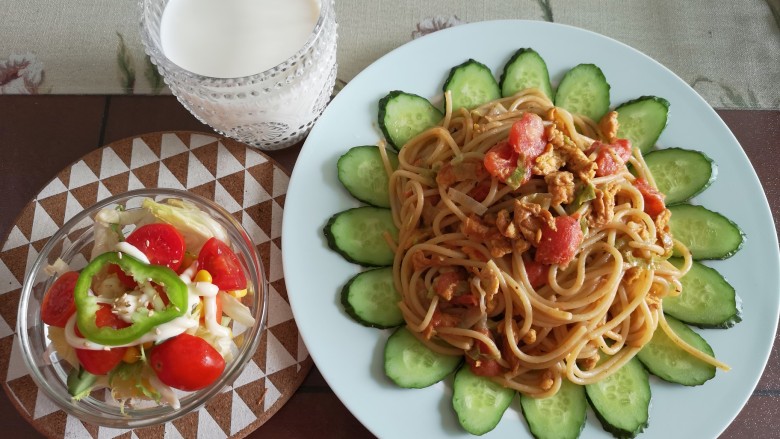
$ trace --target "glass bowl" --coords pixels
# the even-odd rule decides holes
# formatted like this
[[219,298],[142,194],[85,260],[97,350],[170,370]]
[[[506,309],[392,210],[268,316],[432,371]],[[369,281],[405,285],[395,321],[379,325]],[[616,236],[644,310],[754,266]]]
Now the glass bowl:
[[[257,349],[266,321],[267,297],[267,283],[257,251],[248,234],[233,216],[214,202],[184,191],[168,189],[143,189],[129,192],[102,200],[72,218],[48,240],[25,278],[19,305],[17,327],[23,358],[34,380],[50,399],[67,413],[85,422],[108,427],[125,429],[136,428],[167,422],[184,415],[199,407],[235,380]],[[96,390],[79,401],[72,400],[67,388],[67,376],[72,367],[57,355],[47,338],[48,328],[40,319],[41,305],[45,294],[56,278],[47,273],[46,267],[60,259],[68,263],[71,270],[80,270],[87,264],[94,243],[93,218],[103,208],[137,209],[145,198],[161,201],[168,199],[179,199],[192,203],[212,217],[225,228],[231,241],[230,245],[239,258],[247,278],[247,294],[241,301],[250,308],[255,320],[254,326],[245,328],[234,322],[229,323],[234,332],[234,358],[227,362],[221,376],[208,387],[192,392],[175,391],[180,401],[179,409],[149,401],[122,407],[108,395],[105,389]]]

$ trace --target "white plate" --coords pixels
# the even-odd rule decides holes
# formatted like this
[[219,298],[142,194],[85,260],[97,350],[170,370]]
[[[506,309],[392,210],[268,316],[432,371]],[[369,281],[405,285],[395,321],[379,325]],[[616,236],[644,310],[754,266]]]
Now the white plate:
[[[652,59],[627,46],[600,35],[575,28],[542,22],[516,21],[494,21],[464,25],[440,31],[400,47],[369,66],[335,98],[309,136],[295,165],[286,200],[282,234],[284,270],[290,302],[304,341],[322,375],[348,409],[376,436],[406,438],[468,436],[459,426],[450,404],[451,384],[447,381],[419,391],[396,388],[383,374],[383,346],[389,332],[359,326],[342,311],[338,293],[349,278],[360,271],[358,266],[349,263],[327,247],[322,230],[331,214],[360,205],[341,187],[336,174],[336,160],[353,145],[374,144],[382,137],[376,122],[378,100],[389,91],[398,89],[434,99],[440,98],[442,84],[450,68],[472,57],[488,65],[498,78],[507,60],[518,47],[533,47],[546,60],[554,85],[570,67],[586,62],[600,66],[611,85],[612,106],[642,95],[660,95],[671,102],[669,124],[657,144],[663,147],[675,146],[705,151],[718,165],[718,180],[694,201],[722,213],[738,223],[748,235],[743,249],[727,261],[707,262],[730,281],[743,301],[743,321],[729,330],[698,330],[711,344],[718,358],[733,367],[731,372],[718,371],[714,379],[702,386],[690,388],[651,380],[653,395],[649,426],[641,438],[692,437],[717,437],[735,417],[754,389],[768,359],[778,320],[780,280],[776,233],[766,198],[756,175],[736,139],[709,105],[678,77]],[[516,400],[489,437],[531,437]],[[608,437],[591,412],[581,438]]]

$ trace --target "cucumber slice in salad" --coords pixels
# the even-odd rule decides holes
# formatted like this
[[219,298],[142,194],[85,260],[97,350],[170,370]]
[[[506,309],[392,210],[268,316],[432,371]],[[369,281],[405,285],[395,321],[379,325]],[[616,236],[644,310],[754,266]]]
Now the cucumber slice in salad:
[[651,395],[648,372],[635,356],[617,371],[608,377],[598,382],[586,385],[585,388],[588,399],[604,429],[619,438],[633,438],[643,431],[648,424]]
[[555,395],[545,398],[535,398],[520,394],[520,400],[523,413],[532,434],[537,439],[576,439],[585,426],[587,402],[584,387],[570,382],[564,379],[559,390]]
[[468,432],[474,435],[482,435],[492,430],[496,427],[512,401],[516,392],[501,385],[487,378],[473,374],[467,365],[459,369],[454,378],[452,404],[461,426]]
[[371,327],[380,328],[386,328],[397,327],[404,323],[404,317],[397,303],[401,301],[401,296],[395,288],[393,282],[392,267],[384,267],[361,272],[349,280],[342,290],[341,301],[347,313],[360,324]]
[[485,65],[473,59],[470,59],[465,62],[452,68],[444,84],[443,91],[445,92],[450,91],[453,111],[463,107],[468,110],[490,101],[497,99],[501,97],[501,92],[498,84],[490,69]]
[[650,152],[643,158],[653,176],[659,191],[666,195],[665,204],[671,205],[686,201],[705,190],[714,181],[717,174],[717,168],[714,162],[702,152],[678,148],[669,148]]
[[[645,345],[636,355],[652,374],[664,380],[688,386],[695,386],[700,385],[713,378],[716,373],[715,367],[695,357],[675,344],[660,326],[656,330],[650,342]],[[699,334],[695,332],[684,323],[672,317],[667,315],[666,320],[673,332],[686,342],[695,348],[714,357],[713,349]]]
[[744,232],[733,222],[721,214],[697,205],[681,204],[669,207],[671,214],[669,225],[672,235],[689,249],[694,259],[698,260],[707,259],[725,259],[731,257],[742,247],[745,237]]
[[585,116],[597,122],[608,112],[610,103],[610,87],[601,69],[593,64],[579,64],[566,73],[558,87],[555,97],[555,105],[575,114]]
[[405,327],[399,327],[387,340],[384,352],[384,367],[386,375],[395,383],[402,388],[425,388],[438,382],[456,370],[462,360],[462,356],[450,356],[437,353],[431,350],[421,342]]
[[618,114],[618,120],[619,126],[616,137],[629,139],[633,146],[638,148],[644,154],[652,148],[666,126],[670,103],[666,99],[654,96],[643,96],[619,105],[615,110]]
[[391,92],[379,101],[378,124],[386,139],[396,150],[400,150],[408,141],[429,128],[438,125],[444,115],[426,99],[420,96],[396,90]]
[[[378,147],[371,145],[353,147],[338,159],[337,167],[339,180],[352,196],[361,201],[374,206],[390,208],[390,201],[388,188],[389,179]],[[397,169],[398,165],[397,154],[387,150],[388,159],[393,169]]]
[[[704,328],[729,328],[741,321],[741,304],[734,289],[721,274],[714,269],[695,261],[690,270],[681,278],[682,292],[679,296],[668,296],[663,299],[663,308],[664,312],[684,322]],[[677,257],[670,260],[675,266],[682,266],[682,260]]]
[[530,48],[521,48],[512,56],[505,66],[500,81],[500,85],[502,96],[506,97],[511,96],[527,88],[537,88],[551,99],[554,97],[547,67],[545,61],[537,52]]
[[388,266],[392,264],[395,255],[385,239],[386,232],[396,241],[398,237],[398,230],[393,221],[390,209],[379,208],[370,206],[364,206],[347,210],[333,215],[327,223],[323,231],[330,248],[339,253],[347,260],[365,266]]

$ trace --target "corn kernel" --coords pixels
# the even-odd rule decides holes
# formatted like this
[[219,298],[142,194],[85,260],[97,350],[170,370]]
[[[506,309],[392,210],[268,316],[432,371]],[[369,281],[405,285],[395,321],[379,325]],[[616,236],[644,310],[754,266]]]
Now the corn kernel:
[[125,363],[132,364],[138,361],[140,353],[139,349],[135,346],[129,346],[123,355],[122,359]]
[[230,292],[228,293],[237,298],[241,298],[247,295],[247,289],[241,289],[243,290],[238,290],[228,291]]
[[194,282],[204,282],[211,283],[212,281],[212,277],[210,273],[206,270],[199,270],[196,274],[194,280]]
[[144,350],[148,350],[152,348],[154,346],[154,342],[153,341],[149,341],[144,343],[140,346],[142,346]]

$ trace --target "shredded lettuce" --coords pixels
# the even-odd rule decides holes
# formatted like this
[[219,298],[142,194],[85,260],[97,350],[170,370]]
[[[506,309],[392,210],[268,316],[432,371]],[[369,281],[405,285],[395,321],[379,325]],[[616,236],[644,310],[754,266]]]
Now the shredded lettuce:
[[220,291],[223,309],[223,313],[242,325],[246,327],[253,327],[255,320],[248,307],[239,300],[231,295],[224,292],[225,291]]
[[117,243],[124,239],[123,233],[121,231],[125,225],[133,224],[137,225],[141,223],[149,221],[150,213],[145,209],[133,209],[125,210],[114,208],[103,208],[96,214],[94,224],[94,244],[90,260],[108,251],[113,251]]
[[58,257],[53,264],[47,265],[44,269],[44,273],[48,275],[48,276],[61,275],[69,271],[70,271],[70,267],[67,262]]
[[144,199],[142,206],[158,219],[174,226],[182,233],[187,250],[197,254],[208,239],[215,237],[227,244],[231,242],[225,228],[208,214],[199,209],[196,205],[183,200],[169,199],[165,204],[156,202],[151,199]]

